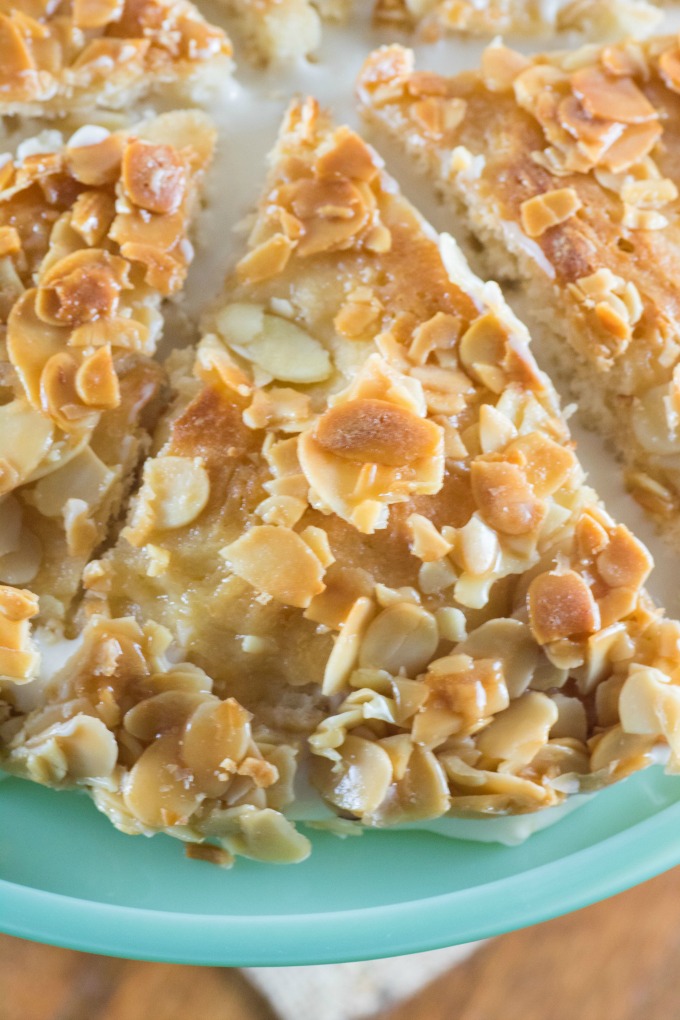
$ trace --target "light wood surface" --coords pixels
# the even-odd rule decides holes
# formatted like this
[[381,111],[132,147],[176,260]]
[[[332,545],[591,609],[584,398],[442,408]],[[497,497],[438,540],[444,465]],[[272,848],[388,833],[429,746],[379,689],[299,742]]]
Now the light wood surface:
[[[637,888],[573,915],[496,939],[479,950],[469,961],[447,973],[413,999],[381,1015],[380,1020],[636,1020],[678,1020],[680,1016],[680,868]],[[0,935],[0,1020],[275,1020],[273,1011],[236,970],[188,967],[115,960],[34,944]]]

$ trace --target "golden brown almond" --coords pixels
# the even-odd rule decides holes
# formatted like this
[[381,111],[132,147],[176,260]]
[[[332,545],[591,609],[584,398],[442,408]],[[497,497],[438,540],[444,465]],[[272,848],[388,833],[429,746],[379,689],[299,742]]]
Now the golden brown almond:
[[530,237],[539,237],[548,229],[569,219],[583,206],[574,188],[563,188],[554,190],[534,197],[523,202],[520,207],[520,213],[522,226],[526,234]]
[[603,580],[612,588],[625,587],[636,589],[641,587],[652,569],[653,561],[648,551],[623,524],[615,528],[605,548],[599,554],[596,561],[598,570]]
[[92,247],[99,245],[107,234],[115,216],[115,199],[104,191],[84,191],[78,198],[71,209],[71,225],[80,235],[87,244]]
[[571,77],[571,83],[573,90],[591,116],[627,124],[638,124],[657,119],[657,114],[654,108],[632,79],[623,77],[614,78],[595,67],[589,66],[576,71]]
[[2,52],[2,67],[0,71],[0,80],[11,84],[14,77],[23,75],[34,70],[35,65],[25,41],[16,24],[11,18],[4,14],[0,14],[0,44]]
[[120,388],[113,361],[110,345],[104,345],[82,363],[76,374],[75,385],[78,395],[85,405],[99,409],[112,409],[118,406],[120,402]]
[[6,585],[0,585],[0,612],[8,621],[19,622],[33,618],[39,612],[39,603],[37,595],[27,589],[21,589]]
[[154,213],[165,214],[174,213],[181,205],[184,199],[187,185],[187,177],[185,165],[179,153],[171,146],[155,144],[140,140],[135,140],[128,144],[123,155],[122,170],[122,180],[126,195],[134,205]]
[[439,140],[450,137],[458,126],[463,122],[468,104],[462,98],[446,98],[430,96],[413,104],[410,108],[410,114],[418,126],[429,136],[434,139]]
[[661,76],[668,87],[674,91],[680,91],[680,48],[676,45],[665,51],[659,56],[659,69]]
[[21,240],[18,232],[14,226],[2,226],[0,229],[0,258],[11,255],[17,254],[21,249]]
[[66,151],[65,156],[66,164],[70,174],[78,181],[89,187],[100,187],[113,184],[119,180],[124,141],[120,135],[113,133],[100,142],[85,146],[69,147]]
[[494,529],[504,534],[515,535],[527,534],[536,528],[544,517],[546,509],[545,504],[534,492],[523,470],[516,464],[504,462],[476,460],[471,467],[471,480],[473,496],[483,518]]
[[297,533],[287,528],[265,525],[253,527],[221,552],[233,573],[247,581],[257,591],[268,595],[286,605],[307,608],[314,597],[322,592],[325,587],[323,580],[324,568],[312,550]]
[[662,127],[656,120],[644,123],[629,125],[623,133],[606,151],[600,162],[615,173],[623,172],[642,161],[652,150],[662,135]]
[[502,92],[511,91],[513,83],[519,74],[531,66],[528,58],[514,50],[501,44],[492,44],[485,49],[482,55],[481,66],[481,73],[486,88],[493,92]]
[[337,130],[333,136],[331,147],[318,158],[316,166],[318,174],[322,176],[343,176],[354,180],[371,181],[377,175],[379,171],[374,154],[364,141],[348,128],[344,127]]
[[236,270],[239,280],[244,283],[257,283],[275,276],[284,270],[295,248],[295,242],[284,234],[280,233],[274,235],[252,250],[237,263]]
[[36,312],[44,321],[59,324],[77,325],[112,316],[118,307],[121,290],[129,287],[129,267],[125,259],[101,249],[85,249],[71,253],[50,266],[41,279],[36,300]]
[[515,439],[506,450],[506,455],[510,451],[520,451],[526,460],[523,470],[536,495],[542,498],[553,493],[567,481],[576,464],[576,459],[571,449],[554,441],[539,431]]
[[581,637],[595,632],[600,626],[600,612],[590,589],[581,575],[571,570],[560,572],[546,572],[538,575],[531,583],[528,593],[528,602],[530,622],[534,634],[540,645],[564,638]]
[[362,463],[374,463],[397,467],[412,463],[434,453],[440,442],[440,430],[435,424],[412,413],[402,407],[383,400],[363,398],[346,402],[331,408],[320,418],[315,431],[315,438],[321,447],[341,458]]

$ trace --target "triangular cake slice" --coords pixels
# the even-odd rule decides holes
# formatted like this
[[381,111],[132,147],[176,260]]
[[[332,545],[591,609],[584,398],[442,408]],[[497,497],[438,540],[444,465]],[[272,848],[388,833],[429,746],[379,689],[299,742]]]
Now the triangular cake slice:
[[[181,288],[192,256],[189,230],[204,172],[211,158],[215,131],[205,114],[191,111],[162,115],[126,132],[111,133],[99,127],[82,127],[65,142],[45,152],[41,137],[24,143],[3,162],[0,201],[0,581],[0,612],[11,622],[20,600],[25,621],[40,608],[41,620],[59,629],[69,624],[71,605],[80,587],[82,571],[116,519],[142,453],[148,446],[148,430],[161,410],[165,376],[161,366],[151,360],[162,329],[161,301]],[[0,626],[1,676],[30,679],[34,657],[5,639],[5,625]],[[20,598],[13,589],[29,589]]]
[[214,67],[222,74],[230,74],[231,45],[223,30],[209,24],[189,0],[72,0],[54,3],[43,0],[21,0],[12,4],[4,1],[0,5],[0,115],[18,114],[62,115],[66,112],[96,108],[125,109],[149,92],[190,87]]
[[432,40],[450,32],[478,35],[502,33],[529,35],[549,31],[575,30],[586,33],[588,38],[618,38],[627,34],[638,36],[650,31],[662,19],[657,5],[638,0],[561,0],[552,4],[536,3],[532,0],[376,0],[375,21],[380,27],[409,31],[416,29],[422,37]]
[[[303,852],[275,810],[291,797],[291,772],[296,757],[326,802],[345,818],[373,826],[453,815],[515,814],[555,805],[574,792],[597,789],[656,760],[669,743],[676,768],[680,624],[665,620],[642,588],[652,563],[642,543],[609,516],[585,482],[552,386],[532,359],[527,332],[505,305],[498,287],[475,278],[451,238],[439,239],[387,177],[376,154],[348,128],[335,128],[310,100],[293,104],[285,120],[249,241],[192,361],[176,356],[173,373],[179,401],[159,431],[157,456],[145,463],[142,485],[117,545],[86,572],[88,633],[100,634],[43,694],[36,712],[5,724],[6,767],[56,785],[85,784],[114,822],[130,831],[161,829],[191,841],[214,836],[231,850],[291,860]],[[111,739],[96,776],[68,765],[79,758],[75,718],[96,718],[121,747],[115,768]],[[152,650],[139,633],[159,634],[167,661],[184,657],[193,667],[147,666]],[[62,770],[40,775],[56,716]],[[199,768],[189,749],[203,712],[208,750]],[[209,708],[196,708],[196,671],[213,679]],[[233,737],[247,709],[254,750]],[[261,834],[247,842],[240,829],[244,818]],[[106,664],[92,665],[104,641]],[[124,651],[117,632],[123,627],[130,633]]]
[[572,386],[585,419],[611,440],[626,465],[628,485],[640,503],[658,515],[670,537],[677,542],[680,487],[680,397],[677,278],[680,271],[680,233],[678,229],[678,153],[680,149],[680,45],[674,36],[649,41],[550,54],[529,59],[499,45],[486,49],[480,71],[449,78],[415,70],[412,53],[396,46],[371,55],[361,75],[360,92],[366,114],[389,132],[434,180],[451,208],[451,221],[481,241],[476,258],[483,271],[504,279],[523,280],[528,318],[541,340],[541,352],[553,359]]

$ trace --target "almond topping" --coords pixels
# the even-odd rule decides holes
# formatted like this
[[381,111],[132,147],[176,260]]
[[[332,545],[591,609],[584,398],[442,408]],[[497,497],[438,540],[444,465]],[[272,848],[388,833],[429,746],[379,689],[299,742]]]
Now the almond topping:
[[482,77],[486,88],[493,92],[502,92],[511,91],[514,79],[531,65],[527,57],[501,44],[492,44],[485,49],[482,55],[481,66]]
[[17,254],[21,249],[21,242],[20,237],[15,227],[9,226],[2,226],[0,229],[0,258],[5,256]]
[[362,463],[376,463],[395,467],[409,464],[434,454],[440,444],[441,436],[440,430],[435,424],[412,413],[402,407],[383,400],[365,398],[349,401],[331,408],[320,418],[315,431],[315,438],[321,447],[341,458]]
[[555,442],[539,432],[534,432],[514,440],[506,452],[506,456],[511,451],[520,451],[526,459],[525,474],[536,495],[542,498],[551,495],[565,484],[576,464],[575,456],[568,447]]
[[595,67],[589,66],[576,71],[571,78],[572,88],[590,115],[606,120],[628,124],[637,124],[657,120],[657,114],[654,108],[632,79],[624,77],[613,78]]
[[410,108],[410,114],[424,133],[436,140],[441,140],[450,136],[464,119],[467,107],[465,100],[458,98],[444,98],[430,96],[414,103]]
[[601,577],[612,588],[625,587],[639,589],[645,581],[653,566],[653,561],[648,551],[632,534],[625,526],[619,525],[614,531],[606,547],[597,557],[597,567]]
[[332,766],[326,758],[315,758],[313,772],[315,784],[326,799],[340,809],[361,817],[376,811],[386,796],[393,777],[392,763],[388,754],[379,744],[350,734],[345,740],[340,750],[340,760],[337,766]]
[[501,367],[507,350],[508,331],[494,313],[488,312],[475,320],[460,339],[459,354],[462,363],[472,378],[496,392],[501,392],[505,384],[505,375]]
[[546,572],[539,575],[531,582],[528,593],[530,623],[537,641],[542,644],[565,638],[583,636],[597,631],[600,626],[600,614],[590,589],[582,577],[574,571],[569,570],[562,573]]
[[324,568],[312,550],[298,534],[287,528],[265,525],[253,527],[237,540],[223,549],[221,553],[234,574],[244,579],[259,592],[267,594],[281,603],[301,608],[307,608],[314,597],[326,588],[323,582]]
[[439,641],[437,626],[433,616],[422,608],[411,603],[402,602],[381,611],[368,627],[360,648],[359,663],[362,668],[383,669],[395,676],[405,675],[413,678],[425,669],[435,652]]
[[490,526],[501,533],[512,535],[526,534],[536,528],[545,515],[546,509],[544,502],[536,496],[524,472],[518,465],[510,463],[476,460],[471,467],[471,480],[473,494],[481,515]]
[[318,158],[316,165],[317,172],[321,176],[342,176],[352,179],[370,182],[379,172],[373,152],[357,134],[347,127],[341,127],[335,133],[332,140],[332,147]]
[[118,380],[115,372],[110,345],[104,345],[82,363],[78,370],[75,379],[75,384],[78,395],[85,405],[99,409],[112,409],[118,406],[120,402],[120,390]]
[[675,46],[663,52],[659,58],[659,69],[661,76],[668,87],[674,91],[680,91],[680,49]]
[[662,133],[662,127],[656,120],[640,124],[633,124],[627,127],[623,134],[608,148],[602,158],[601,163],[615,173],[620,173],[639,163],[651,152]]
[[567,220],[583,206],[574,188],[564,188],[551,191],[534,197],[523,202],[520,207],[521,220],[524,231],[530,237],[539,237],[548,229]]
[[175,529],[183,527],[195,520],[207,505],[210,493],[210,479],[200,457],[163,456],[147,462],[144,473],[144,484],[140,494],[140,499],[149,503],[152,509],[154,526],[159,529]]
[[77,429],[83,424],[89,413],[82,405],[76,387],[76,378],[78,366],[74,358],[66,352],[53,355],[46,363],[40,377],[40,396],[42,409],[48,414],[66,431]]
[[295,247],[295,242],[279,232],[252,250],[237,263],[236,270],[238,278],[243,283],[258,283],[282,273],[285,268]]
[[167,214],[176,212],[184,200],[187,183],[186,169],[182,160],[177,151],[170,146],[155,144],[135,139],[125,149],[122,166],[122,180],[126,195],[134,205],[154,213]]
[[36,301],[36,311],[39,317],[48,323],[75,325],[114,315],[117,309],[121,290],[129,287],[129,267],[126,260],[101,249],[87,249],[74,252],[50,266],[41,279]]

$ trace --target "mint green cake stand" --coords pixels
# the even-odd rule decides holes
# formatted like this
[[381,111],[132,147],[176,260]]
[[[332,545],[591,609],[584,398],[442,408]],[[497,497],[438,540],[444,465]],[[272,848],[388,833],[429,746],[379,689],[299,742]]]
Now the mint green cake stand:
[[0,929],[10,934],[94,953],[167,962],[237,966],[298,965],[346,961],[411,953],[484,938],[549,919],[619,892],[680,863],[680,778],[667,777],[656,767],[602,793],[559,822],[516,847],[458,841],[420,832],[374,832],[344,839],[312,831],[313,855],[301,865],[284,867],[239,860],[231,872],[184,857],[182,844],[167,837],[129,837],[116,832],[83,794],[54,792],[11,778],[0,783]]

